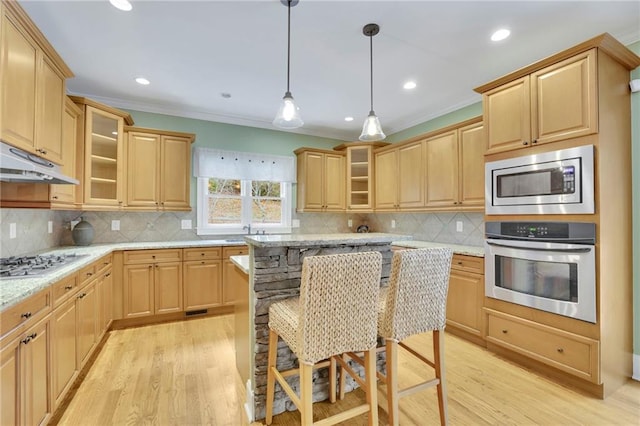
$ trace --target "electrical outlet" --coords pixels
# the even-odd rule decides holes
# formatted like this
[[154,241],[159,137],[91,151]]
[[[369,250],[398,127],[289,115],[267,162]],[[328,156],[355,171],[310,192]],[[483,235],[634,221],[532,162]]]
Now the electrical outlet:
[[463,222],[461,221],[456,221],[456,231],[459,232],[463,232]]
[[348,219],[348,226],[350,229],[353,225],[352,219]]
[[111,223],[111,230],[114,231],[119,231],[120,229],[120,220],[112,220]]
[[48,221],[47,227],[48,231],[49,234],[53,233],[53,221]]
[[181,220],[181,229],[185,230],[189,230],[192,229],[192,221],[189,219],[183,220],[185,219]]
[[9,226],[9,238],[11,239],[15,239],[17,236],[17,230],[16,223],[10,223]]
[[391,228],[396,228],[396,223],[395,219],[392,219],[391,222]]

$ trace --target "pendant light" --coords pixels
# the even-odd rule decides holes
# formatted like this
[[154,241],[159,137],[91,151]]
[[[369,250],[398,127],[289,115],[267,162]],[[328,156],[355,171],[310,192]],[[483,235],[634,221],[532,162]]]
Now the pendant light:
[[281,3],[288,7],[288,32],[287,36],[288,40],[287,55],[287,89],[283,98],[281,105],[275,118],[273,121],[273,125],[279,128],[288,129],[293,129],[301,127],[304,123],[300,115],[299,108],[296,104],[292,95],[289,89],[290,69],[290,33],[291,7],[295,6],[300,0],[281,0]]
[[379,33],[379,26],[373,22],[363,27],[363,34],[370,38],[370,111],[368,116],[364,123],[361,135],[360,135],[359,140],[364,141],[377,141],[385,139],[386,136],[382,130],[379,120],[373,109],[373,46],[372,41],[373,37]]

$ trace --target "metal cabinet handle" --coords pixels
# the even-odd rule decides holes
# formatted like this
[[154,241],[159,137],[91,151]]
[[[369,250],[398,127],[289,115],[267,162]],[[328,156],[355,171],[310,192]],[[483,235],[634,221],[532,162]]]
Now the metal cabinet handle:
[[78,299],[83,299],[86,295],[86,293],[81,293],[78,297]]
[[532,144],[537,144],[538,143],[538,139],[534,139],[532,142]]
[[558,348],[557,351],[559,353],[563,353],[564,351],[564,349],[562,348]]
[[458,261],[457,264],[459,265],[463,265],[463,262],[462,261]]
[[21,343],[26,345],[27,344],[30,342],[31,339],[28,335],[25,339],[21,340]]
[[21,313],[21,318],[27,319],[31,317],[32,315],[32,313],[30,312],[26,312],[22,314]]
[[522,145],[523,143],[523,145],[527,145],[530,143],[527,141],[523,141]]
[[105,273],[105,277],[109,277],[111,274],[111,272],[110,272],[106,274]]
[[508,332],[508,330],[507,329],[503,329],[502,332],[503,334],[507,334]]
[[72,289],[74,287],[69,285],[64,287],[67,291]]
[[91,277],[93,274],[94,273],[88,272],[86,274],[87,277]]

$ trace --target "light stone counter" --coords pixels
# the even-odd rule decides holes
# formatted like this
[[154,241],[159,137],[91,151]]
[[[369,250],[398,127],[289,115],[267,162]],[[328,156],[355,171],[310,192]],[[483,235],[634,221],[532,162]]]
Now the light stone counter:
[[101,257],[115,251],[153,249],[202,247],[243,245],[247,236],[241,239],[217,240],[199,240],[155,242],[119,243],[87,246],[83,247],[75,246],[66,246],[35,253],[41,255],[67,254],[86,255],[81,259],[50,272],[39,276],[30,276],[23,278],[0,278],[0,312],[1,312],[44,289],[56,282],[90,264]]
[[229,260],[230,259],[232,263],[233,263],[241,269],[245,274],[249,275],[250,269],[250,256],[246,255],[238,255],[236,256],[230,256]]
[[382,233],[338,233],[336,234],[298,234],[276,235],[253,235],[245,237],[247,244],[262,248],[271,247],[306,247],[336,245],[355,245],[378,244],[390,243],[396,241],[411,240],[412,236]]
[[471,256],[480,257],[484,257],[484,247],[452,244],[444,243],[440,243],[424,241],[395,241],[391,244],[395,246],[413,248],[430,248],[432,247],[437,248],[444,247],[451,248],[455,254],[467,255]]

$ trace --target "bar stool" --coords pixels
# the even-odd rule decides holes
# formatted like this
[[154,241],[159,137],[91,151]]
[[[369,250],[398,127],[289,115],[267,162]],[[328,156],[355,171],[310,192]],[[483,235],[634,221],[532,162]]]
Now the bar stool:
[[[377,308],[381,273],[382,255],[378,252],[363,252],[359,253],[313,256],[304,258],[301,279],[300,296],[272,303],[269,309],[269,341],[267,383],[266,418],[267,425],[272,423],[273,404],[276,380],[294,403],[300,412],[302,425],[313,425],[312,396],[312,376],[314,365],[323,360],[330,359],[330,386],[331,400],[335,401],[335,377],[336,363],[335,356],[350,351],[364,352],[366,403],[322,420],[321,424],[335,424],[368,412],[369,425],[378,425],[376,375]],[[281,337],[298,358],[299,368],[279,372],[276,367],[278,337]],[[297,373],[300,378],[300,397],[296,394],[284,378]]]
[[[436,385],[441,425],[447,425],[447,410],[444,353],[444,330],[446,322],[446,304],[452,255],[452,250],[447,247],[398,251],[394,253],[389,286],[380,290],[378,312],[378,334],[385,339],[386,365],[387,375],[378,373],[378,377],[386,384],[387,391],[389,425],[399,425],[399,398]],[[414,356],[435,370],[435,378],[402,390],[398,390],[398,346],[404,348]],[[432,331],[433,345],[433,361],[401,342],[410,336]],[[344,374],[341,374],[339,386],[341,400],[344,394]],[[347,354],[357,362],[363,362],[354,354]],[[352,375],[350,367],[343,370]]]

